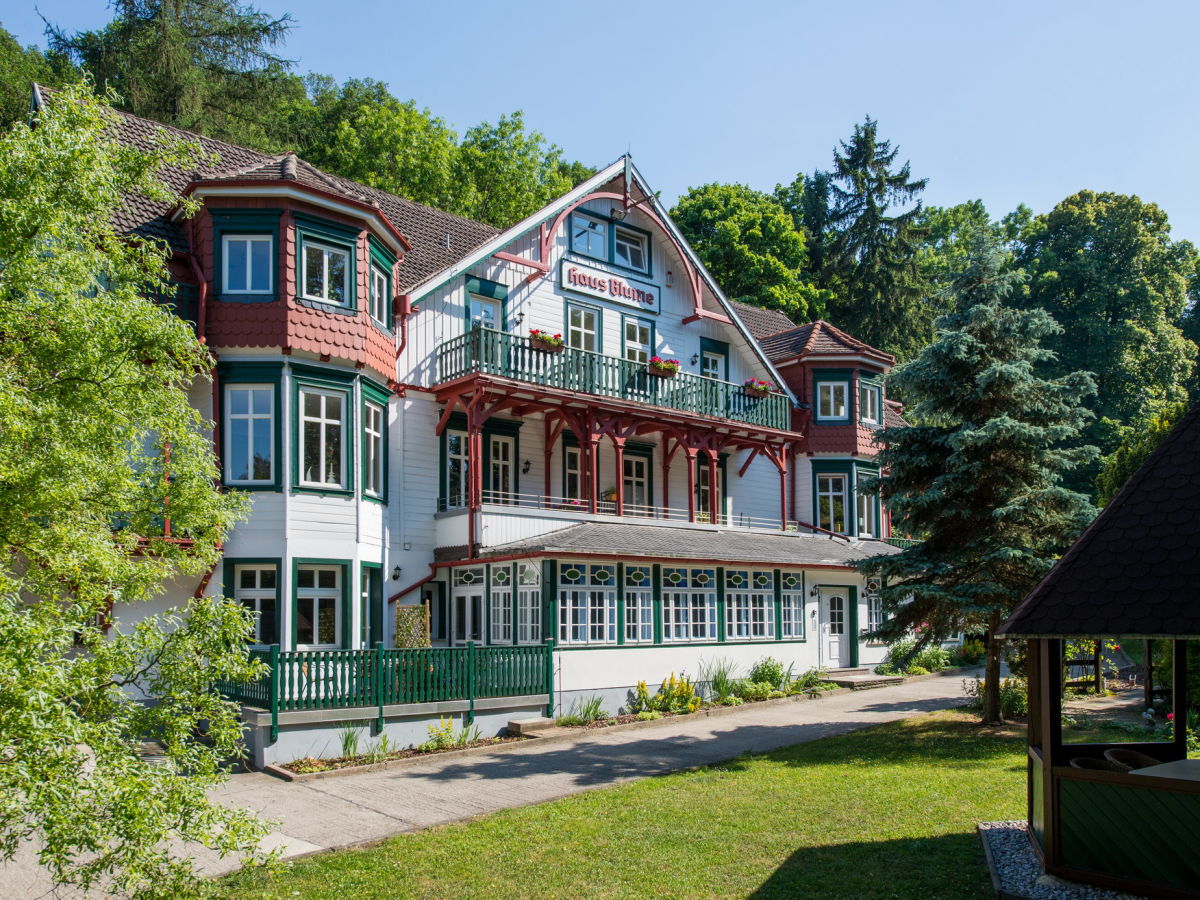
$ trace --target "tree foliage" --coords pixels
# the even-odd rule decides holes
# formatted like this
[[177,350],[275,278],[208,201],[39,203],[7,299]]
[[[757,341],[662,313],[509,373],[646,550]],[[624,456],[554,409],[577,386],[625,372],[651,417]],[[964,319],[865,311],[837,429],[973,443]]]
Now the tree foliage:
[[806,265],[805,238],[777,199],[742,185],[711,184],[692,189],[681,198],[671,213],[673,219],[727,295],[745,303],[782,312],[794,321],[805,321],[819,316],[822,310],[821,299],[802,274]]
[[[139,613],[138,605],[161,594],[165,581],[193,585],[219,558],[220,542],[243,508],[238,498],[218,493],[212,447],[187,391],[207,377],[212,361],[186,324],[148,298],[166,291],[166,248],[118,234],[108,223],[126,193],[174,201],[153,175],[159,163],[180,164],[195,158],[192,149],[163,141],[152,154],[116,145],[103,137],[111,114],[82,86],[52,97],[33,129],[22,123],[0,137],[0,423],[0,756],[0,858],[11,858],[28,838],[40,842],[39,857],[56,881],[146,897],[182,897],[196,887],[191,861],[167,855],[168,840],[198,841],[226,853],[250,850],[263,830],[249,814],[210,804],[205,791],[223,779],[222,761],[237,753],[241,734],[237,709],[212,689],[214,678],[244,678],[258,672],[244,651],[250,616],[232,600],[196,599],[184,610],[158,616]],[[139,743],[151,738],[166,746],[167,764],[152,766],[139,757]],[[121,604],[123,620],[106,634],[105,623],[113,602]],[[207,720],[209,744],[196,738],[198,724]],[[144,691],[152,703],[137,702],[133,691]]]
[[1167,405],[1140,427],[1126,428],[1124,437],[1116,450],[1102,459],[1102,466],[1096,480],[1096,494],[1098,506],[1106,506],[1126,482],[1182,418],[1189,406],[1186,401]]
[[29,120],[31,100],[31,85],[35,82],[57,88],[78,80],[79,72],[63,54],[51,52],[45,53],[35,46],[23,47],[11,33],[0,27],[0,130],[5,130],[15,123]]
[[[866,490],[879,490],[899,527],[925,540],[897,555],[873,557],[858,564],[862,571],[885,578],[882,598],[890,617],[879,634],[893,641],[916,629],[925,641],[942,639],[963,630],[996,629],[1001,619],[1040,579],[1095,513],[1087,497],[1063,487],[1064,476],[1091,460],[1096,449],[1078,442],[1089,415],[1080,402],[1095,390],[1091,375],[1077,371],[1046,379],[1038,371],[1054,359],[1042,343],[1063,331],[1043,310],[1023,310],[1004,305],[1024,276],[1007,268],[1003,252],[989,233],[977,233],[967,268],[953,281],[951,298],[956,311],[939,320],[937,338],[915,359],[895,369],[890,380],[909,400],[908,412],[919,425],[882,430],[879,464],[891,474],[864,485]],[[998,648],[989,649],[985,721],[998,720]]]
[[[1157,206],[1129,195],[1080,191],[1031,223],[1021,241],[1019,260],[1030,276],[1026,291],[1014,299],[1021,307],[1046,309],[1063,328],[1047,340],[1054,354],[1041,365],[1051,378],[1077,369],[1094,372],[1098,390],[1091,405],[1097,415],[1085,436],[1108,454],[1117,448],[1123,426],[1140,426],[1165,405],[1183,400],[1196,357],[1196,346],[1184,337],[1179,326],[1187,308],[1197,264],[1196,250],[1189,242],[1172,240],[1167,215]],[[1090,490],[1098,465],[1081,468],[1070,481],[1077,490]]]

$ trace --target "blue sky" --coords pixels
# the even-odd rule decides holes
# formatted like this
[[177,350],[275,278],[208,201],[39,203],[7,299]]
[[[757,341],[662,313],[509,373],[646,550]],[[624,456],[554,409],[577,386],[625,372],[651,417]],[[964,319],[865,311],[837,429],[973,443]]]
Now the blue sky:
[[[1040,213],[1080,188],[1135,193],[1166,208],[1177,236],[1200,241],[1196,44],[1200,33],[1200,3],[1037,2],[740,2],[655,0],[636,4],[412,2],[384,5],[357,0],[262,0],[267,12],[291,11],[298,22],[285,51],[304,70],[384,80],[400,98],[414,98],[460,131],[516,109],[572,157],[599,166],[630,150],[645,175],[670,203],[691,185],[739,181],[763,190],[829,163],[833,146],[867,113],[879,120],[882,135],[898,143],[916,176],[930,178],[925,201],[943,205],[981,197],[995,216],[1024,202]],[[98,0],[37,0],[42,15],[67,28],[95,27],[110,19],[110,10]],[[9,0],[0,21],[24,43],[41,43],[42,23],[29,0]]]

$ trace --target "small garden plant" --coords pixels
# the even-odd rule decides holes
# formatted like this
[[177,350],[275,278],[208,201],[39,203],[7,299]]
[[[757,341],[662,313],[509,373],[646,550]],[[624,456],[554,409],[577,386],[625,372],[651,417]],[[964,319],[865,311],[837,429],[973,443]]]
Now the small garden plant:
[[700,706],[701,698],[697,695],[695,687],[685,674],[676,677],[675,673],[671,673],[670,677],[664,681],[655,694],[651,695],[644,680],[639,682],[628,704],[629,711],[635,715],[645,711],[652,711],[675,714],[695,712]]
[[567,714],[557,717],[555,721],[556,725],[562,727],[587,725],[600,720],[609,718],[608,713],[604,710],[602,698],[594,695],[586,700],[576,700]]
[[950,652],[941,646],[927,646],[919,650],[916,640],[901,640],[890,646],[886,661],[875,667],[876,674],[888,676],[895,675],[918,675],[927,674],[949,668],[952,664]]

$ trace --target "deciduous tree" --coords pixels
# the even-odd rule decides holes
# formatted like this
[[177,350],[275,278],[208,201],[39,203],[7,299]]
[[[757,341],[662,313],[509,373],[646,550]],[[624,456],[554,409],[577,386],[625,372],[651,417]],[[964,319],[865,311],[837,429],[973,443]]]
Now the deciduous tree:
[[[1095,513],[1087,497],[1063,487],[1064,476],[1091,460],[1096,450],[1078,440],[1090,415],[1080,403],[1095,391],[1091,375],[1077,371],[1049,379],[1038,373],[1054,356],[1042,344],[1063,331],[1044,310],[1020,310],[1005,304],[1024,276],[1010,270],[994,237],[985,232],[976,236],[968,267],[956,278],[951,290],[954,312],[939,320],[937,338],[913,360],[895,369],[890,380],[908,399],[906,413],[917,425],[882,430],[879,463],[890,475],[864,484],[865,491],[879,490],[899,526],[925,540],[899,554],[873,557],[858,564],[862,571],[885,578],[882,599],[890,617],[879,634],[893,640],[919,629],[922,641],[941,640],[957,632],[984,629],[994,632],[1002,619],[1039,580]],[[999,648],[993,639],[987,657],[984,722],[999,722]]]
[[780,311],[795,321],[805,321],[821,314],[821,297],[801,276],[806,264],[805,237],[796,228],[792,219],[775,198],[742,185],[710,184],[691,190],[679,200],[671,215],[679,228],[726,293],[733,298],[752,305]]
[[[168,841],[199,841],[227,854],[253,849],[263,829],[250,814],[210,803],[205,792],[224,778],[223,762],[237,753],[241,734],[237,708],[213,690],[217,678],[243,679],[258,672],[244,651],[250,616],[233,601],[200,599],[166,616],[147,615],[138,605],[161,594],[166,580],[193,586],[219,558],[219,544],[243,505],[214,487],[218,473],[203,421],[187,399],[188,388],[206,377],[212,361],[186,324],[148,298],[168,290],[165,248],[117,233],[109,222],[126,193],[177,202],[153,177],[159,163],[188,164],[192,151],[166,142],[149,154],[107,141],[110,113],[81,86],[52,97],[32,129],[22,123],[0,137],[0,520],[0,857],[8,860],[31,839],[55,882],[143,897],[176,897],[193,893],[197,884],[191,861],[168,854]],[[141,741],[154,739],[166,747],[166,764],[153,766],[138,755]],[[107,628],[114,602],[128,617]]]

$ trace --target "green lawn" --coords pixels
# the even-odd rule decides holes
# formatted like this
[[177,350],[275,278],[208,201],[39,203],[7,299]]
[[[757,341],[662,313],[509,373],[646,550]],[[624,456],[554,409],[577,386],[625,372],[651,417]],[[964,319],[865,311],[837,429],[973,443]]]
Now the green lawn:
[[246,871],[225,881],[227,897],[380,898],[421,897],[721,897],[978,898],[990,896],[990,884],[974,827],[977,822],[1024,817],[1024,730],[983,730],[964,712],[937,713],[686,773],[654,778],[395,838],[367,849],[324,854],[299,861],[278,876]]

